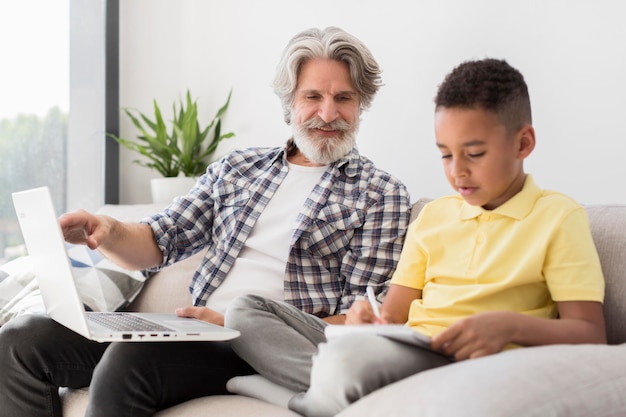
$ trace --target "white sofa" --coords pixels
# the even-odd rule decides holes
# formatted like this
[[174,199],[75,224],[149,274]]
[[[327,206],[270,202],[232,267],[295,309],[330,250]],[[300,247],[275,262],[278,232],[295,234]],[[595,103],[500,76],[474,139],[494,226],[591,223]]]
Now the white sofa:
[[[618,417],[626,416],[626,205],[601,205],[587,207],[595,243],[599,253],[607,284],[605,308],[609,345],[551,346],[519,349],[475,360],[464,361],[418,374],[388,386],[365,397],[340,413],[339,417],[386,416],[409,417]],[[299,416],[294,412],[262,400],[242,395],[223,395],[196,399],[159,412],[157,417],[240,416],[268,417]],[[189,304],[187,285],[201,255],[199,254],[158,273],[150,279],[131,307],[137,311],[170,312],[178,306]],[[89,389],[71,390],[62,389],[64,417],[83,417]],[[123,219],[133,220],[153,211],[155,207],[148,205],[134,206],[105,206],[101,212]],[[426,200],[419,200],[414,206],[412,216],[415,216]]]

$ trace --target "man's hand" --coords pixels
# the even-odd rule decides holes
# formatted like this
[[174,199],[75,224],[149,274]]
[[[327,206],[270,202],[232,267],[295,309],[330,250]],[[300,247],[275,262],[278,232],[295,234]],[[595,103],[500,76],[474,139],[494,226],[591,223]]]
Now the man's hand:
[[59,222],[65,240],[70,243],[75,244],[82,244],[86,245],[93,250],[97,249],[101,242],[105,241],[110,231],[110,226],[99,217],[92,214],[84,210],[80,210],[73,213],[66,214],[60,217]]
[[224,326],[224,315],[217,312],[206,307],[200,307],[186,306],[188,307],[179,308],[175,310],[176,315],[180,317],[184,317],[193,318],[214,324]]
[[93,250],[98,249],[106,258],[127,269],[140,270],[159,265],[162,261],[163,255],[155,240],[151,227],[147,224],[133,223],[124,223],[104,215],[94,215],[84,210],[80,210],[75,212],[66,214],[59,218],[59,223],[66,241],[73,244],[84,244]]

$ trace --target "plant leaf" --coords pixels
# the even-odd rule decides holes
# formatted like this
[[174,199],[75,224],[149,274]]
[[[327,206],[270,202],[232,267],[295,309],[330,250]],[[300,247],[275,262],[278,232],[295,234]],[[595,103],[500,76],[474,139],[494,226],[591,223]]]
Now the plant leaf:
[[[138,131],[137,140],[133,141],[118,137],[112,134],[106,134],[121,145],[143,156],[146,160],[137,160],[133,162],[145,167],[156,170],[165,177],[176,176],[181,172],[187,176],[197,176],[205,173],[208,157],[215,152],[218,145],[222,140],[235,136],[232,132],[221,134],[221,118],[228,109],[232,94],[231,88],[225,103],[218,111],[206,128],[201,129],[198,119],[198,111],[197,100],[193,100],[190,91],[186,91],[185,99],[180,101],[180,108],[175,101],[172,106],[173,114],[171,133],[168,133],[168,128],[157,102],[153,99],[153,119],[135,109],[125,108],[123,110]],[[206,143],[212,128],[214,129],[210,142]]]

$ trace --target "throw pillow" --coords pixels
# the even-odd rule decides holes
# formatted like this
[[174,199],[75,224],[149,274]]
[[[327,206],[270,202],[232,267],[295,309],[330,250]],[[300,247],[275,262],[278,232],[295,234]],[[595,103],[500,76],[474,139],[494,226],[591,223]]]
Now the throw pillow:
[[90,249],[84,245],[76,245],[66,244],[75,280],[79,294],[88,311],[115,311],[123,309],[133,300],[142,288],[146,277],[139,271],[131,271],[120,267],[103,256],[99,251]]
[[[87,246],[66,244],[73,273],[79,294],[87,310],[96,311],[115,311],[124,309],[136,296],[144,285],[145,277],[140,271],[132,271],[122,268],[105,258],[100,252],[89,249]],[[29,256],[25,256],[14,260],[0,267],[0,326],[9,320],[20,315],[36,313],[45,313],[45,309]]]
[[41,313],[45,311],[43,304],[35,278],[35,275],[28,256],[23,256],[0,266],[0,326],[12,318],[25,313]]

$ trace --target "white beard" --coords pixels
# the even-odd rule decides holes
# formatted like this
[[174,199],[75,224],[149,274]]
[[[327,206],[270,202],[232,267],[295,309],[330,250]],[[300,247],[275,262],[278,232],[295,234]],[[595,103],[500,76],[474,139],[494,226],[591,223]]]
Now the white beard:
[[[292,128],[294,142],[298,148],[308,160],[314,163],[325,165],[333,163],[348,154],[355,145],[356,141],[356,135],[359,125],[358,121],[352,124],[342,120],[337,120],[327,124],[318,118],[313,118],[298,124],[294,124]],[[334,137],[316,137],[311,133],[311,129],[321,128],[326,127],[339,131],[338,135]]]

